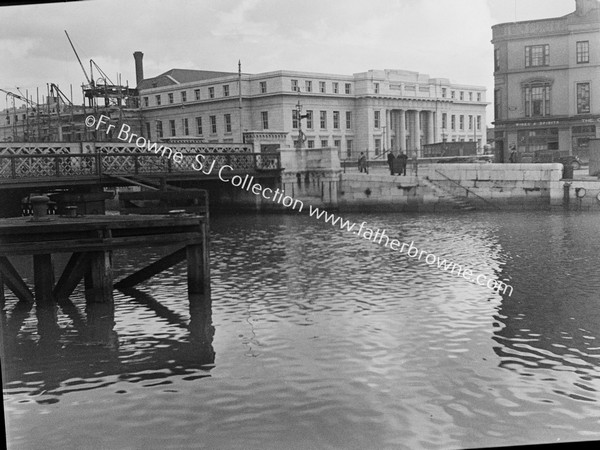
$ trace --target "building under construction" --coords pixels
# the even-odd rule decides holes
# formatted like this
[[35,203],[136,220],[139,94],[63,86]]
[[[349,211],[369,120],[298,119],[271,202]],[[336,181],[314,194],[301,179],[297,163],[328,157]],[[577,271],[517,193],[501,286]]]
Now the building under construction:
[[0,142],[62,142],[111,140],[111,135],[86,128],[85,117],[90,114],[98,115],[103,114],[118,122],[126,122],[134,131],[141,127],[138,93],[136,89],[122,84],[120,78],[114,83],[94,61],[90,59],[89,74],[85,69],[68,35],[65,31],[85,76],[86,82],[81,86],[83,97],[83,104],[74,104],[72,86],[68,96],[54,83],[47,83],[45,95],[38,88],[35,93],[35,101],[31,92],[22,93],[17,87],[18,93],[0,87],[0,92],[5,93],[6,107],[0,113]]

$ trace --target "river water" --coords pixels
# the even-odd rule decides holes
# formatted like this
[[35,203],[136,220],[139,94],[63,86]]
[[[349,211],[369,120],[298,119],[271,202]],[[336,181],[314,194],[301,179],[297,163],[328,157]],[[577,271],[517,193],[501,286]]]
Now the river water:
[[[561,212],[480,212],[454,215],[348,214],[343,217],[385,230],[390,235],[503,281],[515,288],[511,296],[500,294],[310,217],[296,215],[213,217],[211,224],[212,309],[194,308],[190,325],[184,264],[174,267],[131,291],[115,293],[114,327],[109,311],[86,306],[80,289],[56,314],[18,304],[9,292],[2,316],[5,355],[3,359],[4,402],[10,448],[110,449],[187,448],[228,449],[416,449],[457,448],[600,439],[600,264],[599,215]],[[116,280],[163,252],[159,250],[118,252],[114,255]]]

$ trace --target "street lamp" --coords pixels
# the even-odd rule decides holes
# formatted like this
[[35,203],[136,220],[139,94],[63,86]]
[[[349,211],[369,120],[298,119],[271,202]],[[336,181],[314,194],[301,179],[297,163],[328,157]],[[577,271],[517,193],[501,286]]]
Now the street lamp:
[[302,119],[304,119],[308,118],[308,113],[303,115],[301,114],[302,110],[302,105],[300,104],[300,100],[298,100],[298,102],[296,106],[296,115],[298,122],[298,129],[299,131],[297,149],[299,150],[302,148],[302,144],[306,138],[306,137],[302,131]]

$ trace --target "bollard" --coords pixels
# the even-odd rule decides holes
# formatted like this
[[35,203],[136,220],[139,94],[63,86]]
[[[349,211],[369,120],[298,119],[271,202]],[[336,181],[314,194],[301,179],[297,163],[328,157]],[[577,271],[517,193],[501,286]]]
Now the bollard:
[[40,221],[49,220],[49,216],[48,218],[47,215],[48,204],[50,200],[49,197],[42,195],[38,196],[33,196],[29,199],[32,205],[33,213],[33,218],[32,220],[36,221]]

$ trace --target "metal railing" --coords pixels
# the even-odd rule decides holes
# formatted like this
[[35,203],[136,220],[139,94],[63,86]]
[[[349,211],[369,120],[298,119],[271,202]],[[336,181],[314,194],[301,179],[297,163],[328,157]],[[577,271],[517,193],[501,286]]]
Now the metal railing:
[[[281,167],[280,153],[182,153],[176,154],[130,153],[119,152],[117,153],[70,154],[8,154],[0,155],[0,184],[5,180],[57,179],[89,177],[101,177],[105,175],[154,175],[196,173],[201,174],[199,162],[203,163],[201,169],[205,172],[212,168],[211,174],[217,175],[218,169],[224,166],[230,166],[234,172],[280,171]],[[203,154],[204,159],[198,157]]]

